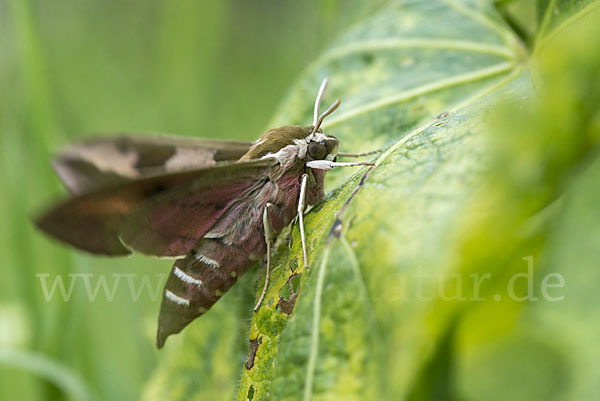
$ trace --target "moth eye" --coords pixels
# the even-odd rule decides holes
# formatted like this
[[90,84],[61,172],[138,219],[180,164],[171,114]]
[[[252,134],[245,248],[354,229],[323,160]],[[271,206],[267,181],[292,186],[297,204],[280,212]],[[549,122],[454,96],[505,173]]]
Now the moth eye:
[[312,142],[311,141],[308,145],[308,153],[311,158],[315,160],[320,160],[324,159],[327,154],[327,152],[326,145],[322,143]]

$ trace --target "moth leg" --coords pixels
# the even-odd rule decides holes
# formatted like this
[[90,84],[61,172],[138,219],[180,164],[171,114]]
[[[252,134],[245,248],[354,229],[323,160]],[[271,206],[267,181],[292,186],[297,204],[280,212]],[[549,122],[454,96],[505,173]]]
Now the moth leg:
[[335,162],[327,160],[314,160],[306,163],[306,166],[310,168],[322,170],[329,170],[335,167],[340,167],[363,166],[374,166],[376,163],[368,162]]
[[381,152],[382,151],[381,149],[377,149],[377,150],[367,152],[359,153],[351,153],[339,152],[338,151],[337,156],[344,157],[348,157],[352,158],[357,157],[361,157],[376,154]]
[[268,211],[269,207],[274,206],[270,203],[266,203],[263,213],[263,224],[265,236],[265,240],[267,248],[267,259],[266,274],[264,286],[260,297],[257,303],[254,308],[254,313],[258,310],[261,305],[263,301],[267,291],[270,278],[271,249],[272,244],[274,236],[273,232],[269,224],[268,217]]
[[298,217],[301,239],[303,254],[304,265],[307,271],[309,268],[307,257],[306,242],[304,228],[303,217],[305,206],[306,192],[308,175],[305,172],[302,177],[298,207]]

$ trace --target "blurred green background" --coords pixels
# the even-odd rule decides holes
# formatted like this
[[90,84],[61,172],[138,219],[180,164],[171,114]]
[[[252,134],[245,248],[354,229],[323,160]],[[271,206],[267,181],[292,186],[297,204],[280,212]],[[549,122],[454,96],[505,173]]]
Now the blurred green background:
[[82,288],[77,288],[68,303],[56,296],[46,303],[37,274],[49,274],[49,286],[58,274],[101,272],[111,274],[148,274],[155,286],[155,274],[167,274],[171,263],[137,256],[127,260],[96,258],[68,250],[34,231],[29,218],[45,204],[65,194],[49,165],[50,155],[66,142],[100,133],[135,132],[165,132],[196,136],[253,140],[261,134],[278,103],[299,74],[339,31],[373,9],[381,2],[318,0],[288,2],[231,0],[211,1],[57,1],[1,0],[0,5],[0,189],[1,253],[0,308],[0,347],[5,350],[20,350],[18,354],[5,354],[0,362],[0,400],[44,400],[69,399],[58,387],[65,387],[96,395],[99,399],[136,400],[161,354],[154,348],[154,334],[159,303],[144,292],[138,302],[132,302],[128,291],[117,291],[113,302],[108,302],[102,293],[91,303]]

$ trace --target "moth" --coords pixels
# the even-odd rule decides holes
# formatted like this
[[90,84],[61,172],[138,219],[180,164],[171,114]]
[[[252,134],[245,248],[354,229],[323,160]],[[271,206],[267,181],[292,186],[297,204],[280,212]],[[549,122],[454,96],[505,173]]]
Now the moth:
[[[365,162],[337,162],[339,142],[334,136],[323,132],[322,123],[340,104],[339,99],[319,116],[319,105],[327,84],[326,78],[319,89],[315,103],[313,124],[308,126],[285,126],[269,130],[255,142],[239,142],[171,137],[123,136],[95,139],[67,147],[54,160],[53,166],[59,177],[73,196],[43,213],[35,223],[47,234],[72,246],[94,254],[120,256],[134,252],[175,259],[164,289],[159,315],[156,343],[158,348],[162,348],[168,336],[177,333],[210,308],[233,286],[237,279],[266,255],[266,276],[263,290],[254,310],[260,307],[269,284],[271,246],[280,232],[297,216],[301,237],[304,267],[308,268],[303,217],[307,205],[314,205],[324,200],[324,180],[326,171],[334,167],[372,165]],[[363,156],[371,153],[345,155]]]

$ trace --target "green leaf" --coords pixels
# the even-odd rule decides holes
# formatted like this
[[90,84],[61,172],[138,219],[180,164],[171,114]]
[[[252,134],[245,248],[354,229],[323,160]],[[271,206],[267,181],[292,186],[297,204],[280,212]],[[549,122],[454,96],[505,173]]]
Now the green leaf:
[[[552,43],[593,14],[598,2],[538,2],[539,26],[533,54],[490,2],[469,0],[393,1],[340,36],[312,63],[281,105],[270,126],[311,122],[313,97],[323,77],[328,76],[331,82],[323,104],[342,98],[342,106],[326,121],[325,130],[339,138],[345,152],[360,152],[381,148],[374,167],[328,172],[329,199],[309,211],[305,220],[310,269],[303,265],[298,225],[280,236],[266,298],[259,311],[251,316],[253,275],[248,275],[200,323],[187,328],[182,340],[167,345],[167,354],[148,387],[145,399],[230,399],[238,382],[237,400],[382,399],[428,400],[433,399],[545,399],[569,392],[580,395],[591,394],[596,382],[578,372],[589,359],[566,356],[559,339],[570,332],[569,345],[576,343],[578,329],[547,337],[534,323],[546,319],[544,328],[556,331],[562,328],[549,322],[549,303],[527,304],[513,300],[507,283],[532,262],[536,272],[560,272],[547,262],[561,229],[558,224],[564,206],[561,200],[600,135],[595,135],[597,99],[586,94],[586,82],[597,82],[594,68],[582,71],[579,66],[598,66],[582,55],[582,47]],[[569,36],[590,44],[596,34],[588,31]],[[593,298],[589,294],[578,303],[566,307],[563,316]],[[521,279],[513,289],[520,296],[529,289]],[[570,388],[569,375],[579,375],[583,384]],[[260,271],[257,288],[261,290],[265,274]],[[548,11],[560,6],[558,17]],[[251,315],[249,335],[244,327]],[[592,331],[592,324],[579,327]],[[536,317],[531,323],[523,315]]]
[[[464,331],[482,325],[492,330],[512,324],[523,305],[512,302],[491,305],[499,317],[497,322],[471,316],[481,305],[461,299],[463,293],[478,298],[504,285],[526,264],[523,257],[543,255],[548,239],[539,228],[527,235],[533,217],[562,193],[561,179],[587,156],[592,139],[584,129],[577,141],[545,142],[543,133],[573,133],[546,116],[545,131],[530,128],[531,114],[522,116],[528,136],[511,121],[512,136],[503,130],[488,138],[487,112],[500,100],[529,98],[535,93],[526,69],[528,57],[523,46],[490,5],[466,1],[395,2],[348,31],[319,58],[291,92],[271,125],[307,122],[311,116],[311,97],[323,76],[330,76],[330,89],[324,103],[340,96],[344,101],[335,116],[327,120],[326,131],[337,135],[345,151],[364,151],[383,146],[384,152],[374,160],[377,166],[332,177],[339,187],[306,217],[310,270],[302,266],[298,229],[293,227],[290,251],[282,244],[264,305],[253,318],[249,338],[260,341],[251,368],[243,367],[238,399],[454,399],[470,392],[462,388],[464,377],[454,380],[453,368],[465,356],[455,342],[463,341]],[[510,374],[511,355],[524,355],[519,349],[531,347],[531,358],[547,353],[545,344],[526,336],[506,352],[507,358],[499,360]],[[291,276],[300,276],[300,289],[293,314],[279,306]],[[556,389],[563,385],[553,378],[562,372],[560,354],[545,371],[538,370],[541,385],[552,383]],[[477,286],[474,280],[488,273],[494,278],[485,285]],[[580,20],[580,14],[570,14],[567,24]],[[532,395],[524,387],[509,394]],[[572,13],[587,13],[591,9],[572,7]],[[536,162],[548,168],[541,176]],[[541,214],[541,228],[549,224]],[[516,111],[499,119],[510,120]],[[559,73],[547,71],[553,79]]]
[[[441,272],[444,265],[439,263],[452,252],[452,243],[446,240],[458,213],[466,204],[485,166],[481,116],[490,95],[522,73],[523,47],[490,7],[457,2],[425,2],[394,3],[348,31],[319,58],[283,104],[273,126],[287,122],[301,123],[309,119],[311,108],[310,100],[323,75],[332,78],[326,102],[340,96],[344,101],[336,115],[326,122],[326,130],[339,137],[345,151],[362,151],[385,147],[372,169],[363,169],[344,181],[327,202],[313,210],[306,218],[311,271],[299,268],[302,275],[300,294],[291,320],[276,307],[279,294],[292,272],[289,266],[299,259],[299,242],[295,228],[291,252],[279,259],[267,297],[275,301],[268,307],[262,307],[253,320],[250,337],[263,339],[253,369],[243,371],[239,399],[245,399],[251,386],[256,400],[270,394],[273,399],[327,398],[364,399],[384,393],[406,396],[436,336],[427,326],[426,315],[431,304],[403,299],[405,290],[413,285],[404,279],[421,270],[428,273]],[[287,324],[284,331],[270,332],[268,322],[284,318]],[[340,223],[341,235],[331,234],[336,218]]]

